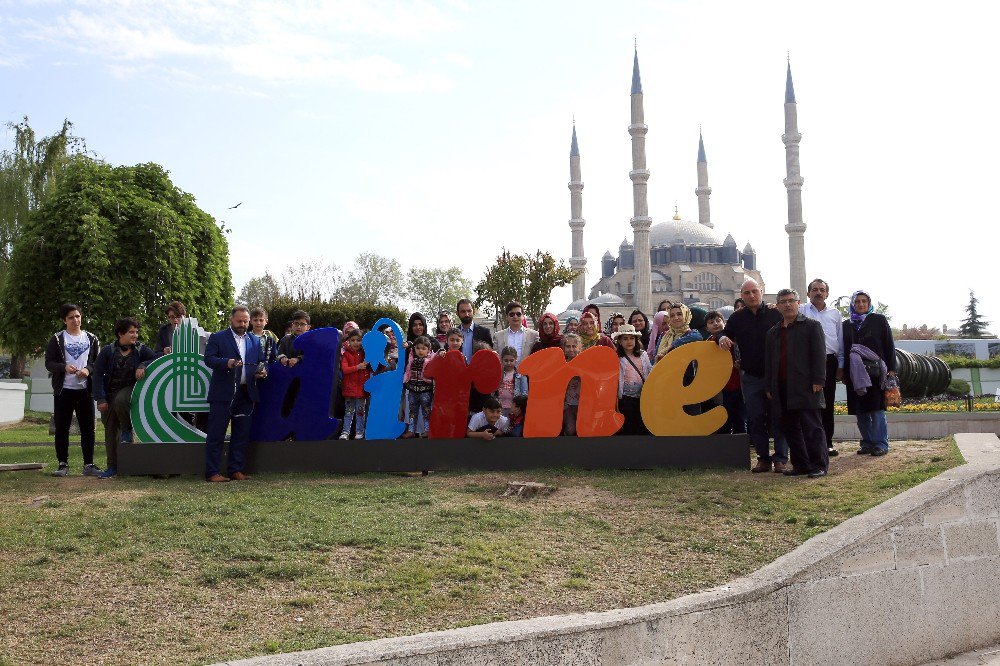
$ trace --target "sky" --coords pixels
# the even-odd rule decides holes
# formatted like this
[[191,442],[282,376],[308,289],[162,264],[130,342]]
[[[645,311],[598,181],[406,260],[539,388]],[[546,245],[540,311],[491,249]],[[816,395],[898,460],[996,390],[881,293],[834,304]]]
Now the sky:
[[[302,1],[0,2],[0,121],[28,118],[38,134],[52,134],[67,117],[93,153],[112,164],[160,163],[200,206],[229,228],[232,276],[237,290],[250,278],[320,258],[346,271],[362,251],[394,257],[406,267],[457,266],[475,283],[504,247],[518,253],[544,249],[567,261],[570,254],[569,146],[574,117],[581,151],[588,288],[600,278],[600,257],[631,236],[629,105],[633,48],[637,43],[645,100],[650,214],[655,224],[675,214],[696,221],[696,160],[699,125],[705,135],[714,229],[753,246],[769,293],[788,282],[783,114],[786,59],[790,58],[798,104],[807,274],[828,280],[834,297],[863,288],[889,307],[893,325],[958,326],[973,288],[983,316],[1000,330],[1000,291],[997,287],[996,155],[1000,154],[1000,113],[994,70],[1000,50],[995,34],[1000,5],[987,2],[629,2]],[[572,300],[568,286],[554,292],[552,310],[559,312]]]

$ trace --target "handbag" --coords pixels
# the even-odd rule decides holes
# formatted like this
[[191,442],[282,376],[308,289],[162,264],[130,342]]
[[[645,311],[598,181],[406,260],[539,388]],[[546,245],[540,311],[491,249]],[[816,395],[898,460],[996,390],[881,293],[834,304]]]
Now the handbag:
[[865,370],[871,379],[874,385],[880,378],[882,373],[881,368],[881,362],[878,360],[864,360],[863,362]]

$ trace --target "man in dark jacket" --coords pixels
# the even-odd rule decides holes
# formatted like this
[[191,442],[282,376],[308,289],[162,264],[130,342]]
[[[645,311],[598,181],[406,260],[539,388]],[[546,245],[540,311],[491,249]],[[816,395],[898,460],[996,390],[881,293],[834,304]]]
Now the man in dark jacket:
[[810,479],[827,475],[829,460],[821,412],[825,403],[823,390],[826,376],[826,346],[822,324],[799,313],[799,295],[793,289],[783,289],[777,293],[777,308],[783,320],[767,332],[765,344],[765,379],[772,410],[779,420],[791,454],[792,469],[783,472],[788,476],[807,475]]
[[[741,386],[747,415],[749,436],[759,459],[751,472],[771,472],[784,472],[788,461],[788,443],[770,411],[766,396],[765,369],[765,339],[767,331],[781,321],[781,315],[763,303],[761,289],[756,281],[748,279],[741,286],[741,295],[745,306],[731,315],[718,339],[720,347],[731,351],[734,344],[738,346],[741,357]],[[774,452],[772,457],[769,445],[772,431],[774,436]]]
[[95,442],[95,423],[91,376],[99,350],[99,342],[96,336],[82,329],[82,311],[78,305],[67,303],[60,307],[59,317],[65,322],[65,330],[55,333],[49,340],[45,354],[45,365],[51,376],[54,404],[55,438],[58,467],[53,476],[67,477],[68,467],[69,432],[74,412],[77,417],[81,435],[81,445],[84,462],[83,475],[99,477],[101,471],[93,462]]
[[94,397],[104,425],[107,460],[106,468],[99,478],[111,478],[117,475],[117,449],[118,443],[132,443],[131,406],[132,391],[137,380],[144,376],[146,365],[156,357],[156,353],[146,345],[138,342],[139,322],[131,316],[117,320],[114,331],[117,338],[115,342],[102,348],[96,361],[93,382]]
[[[267,376],[259,339],[249,331],[250,313],[244,305],[232,308],[229,328],[212,334],[207,341],[203,360],[212,372],[207,398],[210,406],[206,443],[206,480],[212,482],[242,481],[249,478],[243,473],[245,450],[250,438],[251,417],[255,404],[260,401],[257,381]],[[227,476],[220,474],[220,464],[226,430],[231,426]]]

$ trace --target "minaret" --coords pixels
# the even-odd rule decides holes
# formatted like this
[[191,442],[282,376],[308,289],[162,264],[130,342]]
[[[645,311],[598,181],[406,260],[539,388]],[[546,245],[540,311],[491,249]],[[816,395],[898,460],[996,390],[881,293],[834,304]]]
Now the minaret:
[[652,312],[651,262],[649,239],[649,230],[653,221],[648,215],[647,186],[649,172],[646,167],[645,136],[648,130],[644,122],[643,96],[636,48],[634,60],[631,94],[631,123],[628,128],[632,141],[632,159],[633,167],[629,174],[633,187],[633,200],[634,214],[630,221],[634,233],[635,283],[636,307],[646,313]]
[[807,228],[803,221],[801,194],[803,179],[800,173],[799,144],[801,137],[797,127],[797,108],[789,62],[787,71],[784,109],[785,129],[782,138],[786,152],[786,177],[783,181],[787,192],[788,222],[785,227],[789,243],[790,287],[798,291],[801,297],[805,292],[807,280],[806,276],[804,242],[804,233]]
[[715,228],[710,218],[710,209],[709,198],[712,190],[708,183],[707,161],[701,132],[699,129],[699,143],[697,165],[697,187],[695,191],[698,200],[699,218],[699,223],[710,228]]
[[585,299],[586,268],[587,260],[584,253],[583,240],[583,229],[586,221],[582,218],[582,192],[584,185],[581,179],[580,157],[574,121],[572,134],[570,158],[570,180],[568,187],[571,193],[571,218],[568,223],[572,231],[572,252],[569,262],[572,269],[579,271],[572,285],[573,301]]

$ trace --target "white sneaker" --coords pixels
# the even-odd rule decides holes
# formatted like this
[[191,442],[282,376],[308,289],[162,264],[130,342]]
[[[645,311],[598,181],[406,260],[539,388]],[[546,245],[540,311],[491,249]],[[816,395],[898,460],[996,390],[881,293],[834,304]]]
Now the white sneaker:
[[343,431],[339,437],[340,440],[348,440],[349,438],[349,432],[347,431]]

